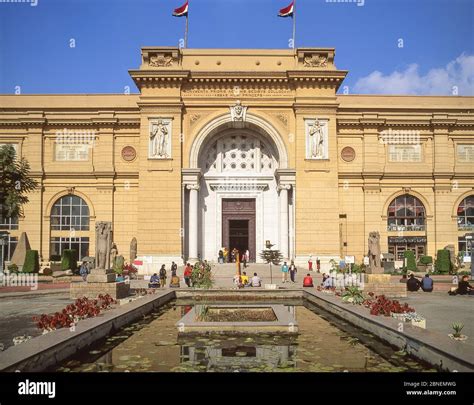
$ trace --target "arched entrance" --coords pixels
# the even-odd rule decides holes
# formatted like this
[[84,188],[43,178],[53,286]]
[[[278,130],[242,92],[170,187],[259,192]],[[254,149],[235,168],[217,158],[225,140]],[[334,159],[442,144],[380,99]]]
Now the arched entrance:
[[287,157],[284,147],[260,126],[250,122],[240,123],[236,125],[227,122],[217,126],[209,125],[210,130],[205,137],[197,137],[192,151],[191,162],[196,168],[182,171],[192,176],[183,175],[183,179],[189,192],[185,199],[186,210],[188,214],[185,219],[186,241],[185,251],[190,258],[194,258],[194,254],[204,259],[216,261],[218,257],[218,252],[224,247],[230,250],[236,248],[240,251],[249,250],[251,261],[260,261],[259,252],[265,247],[265,241],[269,240],[288,258],[292,249],[293,238],[289,230],[294,229],[292,223],[294,174],[288,178],[286,169]]

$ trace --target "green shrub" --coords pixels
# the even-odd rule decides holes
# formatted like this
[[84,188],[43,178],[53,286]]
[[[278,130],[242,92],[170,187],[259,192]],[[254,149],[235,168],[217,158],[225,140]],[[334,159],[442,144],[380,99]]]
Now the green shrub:
[[428,265],[433,263],[433,259],[432,256],[421,256],[419,260],[419,263],[423,265]]
[[69,270],[76,271],[77,267],[77,253],[75,249],[64,249],[62,253],[61,266],[61,270]]
[[13,263],[9,265],[8,266],[7,268],[10,273],[18,273],[19,269],[17,265],[14,263]]
[[450,257],[450,253],[449,251],[445,249],[440,249],[442,250],[438,250],[435,265],[435,269],[436,273],[440,274],[444,274],[449,273],[452,269],[452,267]]
[[34,250],[28,250],[26,252],[24,265],[22,271],[24,273],[38,273],[40,268],[39,261],[39,256],[38,251]]
[[113,267],[113,269],[117,275],[122,275],[124,267],[124,257],[120,255],[117,255],[115,259],[115,263]]
[[416,261],[414,252],[409,250],[404,252],[405,263],[404,269],[407,271],[417,271]]

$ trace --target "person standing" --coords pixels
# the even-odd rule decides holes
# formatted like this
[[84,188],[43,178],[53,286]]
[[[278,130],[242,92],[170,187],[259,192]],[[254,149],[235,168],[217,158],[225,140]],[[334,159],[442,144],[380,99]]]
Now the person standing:
[[295,265],[293,260],[292,260],[290,265],[289,270],[291,282],[295,283],[295,278],[297,271],[297,269]]
[[177,270],[177,265],[173,260],[171,267],[171,276],[174,277],[176,276]]
[[241,268],[240,253],[238,249],[235,249],[236,265],[237,271],[237,273],[240,277],[241,273]]
[[191,282],[192,268],[190,264],[191,263],[187,263],[187,264],[184,271],[184,280],[187,286],[190,287],[191,287]]
[[247,256],[245,251],[242,255],[243,263],[244,268],[247,268]]
[[160,283],[161,287],[165,287],[166,285],[167,274],[166,273],[165,265],[163,264],[161,267],[159,274],[160,279]]
[[308,262],[308,271],[313,271],[313,265],[312,256],[310,256]]
[[317,272],[320,273],[320,267],[321,263],[319,258],[317,258],[316,263]]
[[281,268],[282,276],[282,283],[284,283],[288,281],[288,273],[289,269],[286,261],[285,261]]
[[250,252],[248,248],[245,253],[246,256],[246,260],[248,264],[250,261]]

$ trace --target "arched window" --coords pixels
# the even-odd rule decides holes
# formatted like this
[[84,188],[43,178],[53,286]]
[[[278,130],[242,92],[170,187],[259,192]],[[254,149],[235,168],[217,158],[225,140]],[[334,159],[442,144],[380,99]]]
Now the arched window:
[[470,195],[461,201],[458,207],[457,212],[457,221],[459,230],[474,230],[474,195]]
[[426,215],[423,203],[417,198],[409,194],[405,194],[394,199],[390,204],[388,208],[388,231],[425,231],[425,217]]
[[55,202],[52,208],[50,218],[51,234],[50,257],[52,261],[60,260],[62,253],[64,249],[75,249],[77,256],[77,260],[81,260],[84,257],[89,255],[89,231],[90,213],[88,205],[81,197],[73,195],[69,195],[60,198]]
[[51,213],[51,230],[73,230],[77,231],[82,230],[89,230],[89,209],[85,201],[81,197],[75,196],[64,196],[57,200],[55,204],[53,205]]

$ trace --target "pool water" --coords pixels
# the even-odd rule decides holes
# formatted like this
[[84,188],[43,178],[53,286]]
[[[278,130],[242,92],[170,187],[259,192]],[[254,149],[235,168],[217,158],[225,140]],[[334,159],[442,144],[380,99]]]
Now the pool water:
[[205,372],[209,371],[222,372],[234,371],[249,372],[389,372],[416,371],[437,371],[428,366],[421,364],[402,351],[396,351],[370,334],[358,329],[310,304],[289,306],[289,311],[294,311],[298,324],[299,332],[297,336],[264,334],[252,335],[238,335],[204,334],[191,337],[179,335],[176,324],[193,305],[189,302],[177,300],[154,313],[99,342],[56,367],[53,371],[66,372],[70,371],[79,372],[144,372],[181,372],[192,371]]

